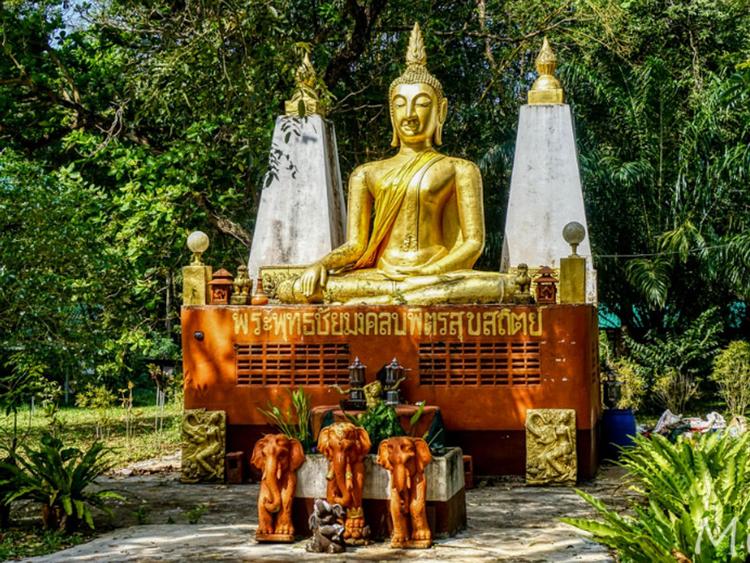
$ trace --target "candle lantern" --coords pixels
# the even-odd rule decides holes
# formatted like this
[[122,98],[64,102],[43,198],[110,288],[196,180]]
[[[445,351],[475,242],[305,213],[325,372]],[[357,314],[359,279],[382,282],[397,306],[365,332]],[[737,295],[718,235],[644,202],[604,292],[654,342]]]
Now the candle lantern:
[[233,282],[233,277],[231,273],[222,268],[213,274],[213,278],[209,283],[211,303],[213,305],[228,305],[230,299]]
[[349,399],[341,401],[341,407],[346,410],[366,410],[366,402],[364,393],[366,366],[356,357],[354,361],[349,367]]
[[554,277],[554,272],[549,266],[542,266],[539,270],[539,275],[536,279],[536,300],[537,304],[555,304],[557,300],[557,284],[558,280]]
[[392,361],[385,366],[384,388],[386,389],[386,394],[385,403],[390,406],[396,406],[401,403],[400,394],[398,387],[404,379],[404,367],[400,364],[395,356]]
[[603,401],[607,408],[611,409],[615,409],[621,397],[621,388],[622,384],[618,379],[616,374],[612,369],[608,368],[606,370],[606,376],[603,382]]

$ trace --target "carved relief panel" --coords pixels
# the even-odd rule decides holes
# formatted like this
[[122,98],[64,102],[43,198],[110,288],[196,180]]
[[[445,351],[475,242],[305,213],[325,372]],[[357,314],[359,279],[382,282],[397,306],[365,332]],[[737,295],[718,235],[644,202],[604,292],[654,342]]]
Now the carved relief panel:
[[222,411],[208,411],[204,409],[184,410],[181,429],[182,433],[182,470],[181,481],[191,483],[209,481],[224,481],[224,471],[226,435],[226,413]]
[[528,409],[526,415],[526,483],[531,484],[575,484],[577,475],[576,434],[576,412],[572,409]]

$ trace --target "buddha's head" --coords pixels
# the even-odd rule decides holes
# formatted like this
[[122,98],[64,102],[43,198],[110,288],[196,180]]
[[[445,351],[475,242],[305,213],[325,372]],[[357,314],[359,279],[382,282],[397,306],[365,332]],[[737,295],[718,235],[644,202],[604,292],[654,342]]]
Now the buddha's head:
[[438,145],[442,143],[442,127],[447,115],[447,103],[440,82],[427,71],[424,44],[419,25],[415,23],[410,38],[406,56],[407,68],[404,73],[392,82],[389,91],[389,106],[393,133],[391,145],[395,147],[402,141],[409,143],[424,143]]

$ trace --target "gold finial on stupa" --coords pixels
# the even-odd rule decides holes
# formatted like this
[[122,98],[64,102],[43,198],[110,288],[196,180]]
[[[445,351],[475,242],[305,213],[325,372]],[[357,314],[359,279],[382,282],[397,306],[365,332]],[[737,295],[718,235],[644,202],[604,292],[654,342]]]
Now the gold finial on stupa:
[[312,114],[318,114],[325,117],[325,112],[321,105],[318,93],[316,89],[317,78],[315,70],[309,58],[309,54],[305,52],[302,62],[295,72],[296,89],[291,99],[285,102],[285,111],[288,116],[302,117]]
[[557,64],[557,58],[545,36],[542,47],[536,59],[535,64],[537,71],[539,75],[528,94],[528,103],[531,105],[558,104],[563,104],[563,90],[560,82],[554,75]]
[[419,24],[416,21],[411,32],[407,49],[406,58],[407,67],[405,71],[391,83],[389,90],[389,98],[392,97],[393,91],[395,87],[401,84],[417,84],[422,83],[427,84],[435,90],[438,96],[438,100],[443,99],[443,91],[441,83],[434,76],[430,74],[426,67],[427,60],[423,37]]

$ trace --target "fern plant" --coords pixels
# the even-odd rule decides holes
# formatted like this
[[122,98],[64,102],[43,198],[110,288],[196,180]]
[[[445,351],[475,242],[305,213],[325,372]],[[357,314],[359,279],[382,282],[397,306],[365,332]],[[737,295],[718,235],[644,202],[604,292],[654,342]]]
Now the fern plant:
[[750,557],[750,537],[750,432],[738,438],[725,434],[706,434],[694,440],[681,436],[674,444],[657,434],[650,439],[636,436],[634,447],[623,450],[619,464],[627,469],[638,499],[632,508],[633,515],[620,514],[606,506],[602,501],[583,491],[576,492],[598,511],[600,519],[562,518],[565,522],[591,533],[596,541],[616,550],[619,560],[625,562],[669,562],[690,560],[694,563],[725,562],[740,563]]

